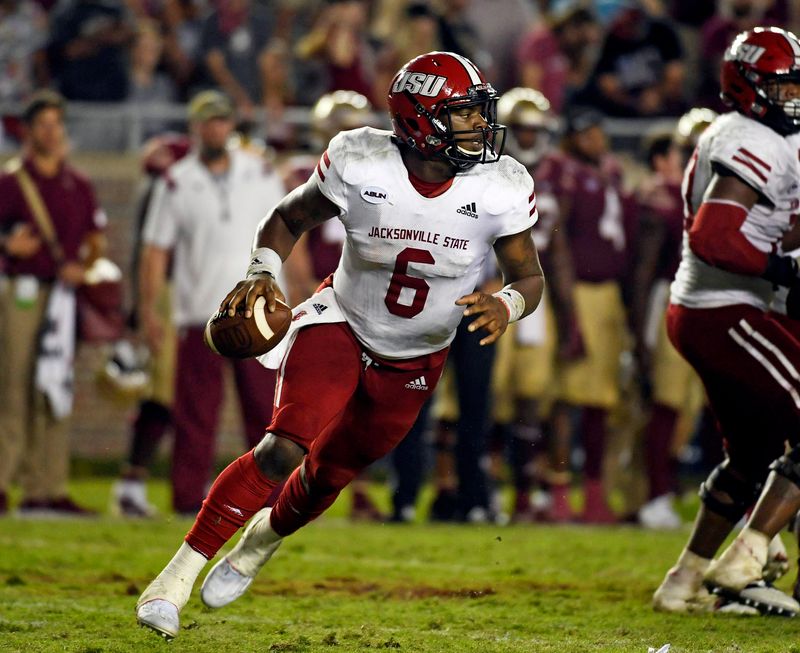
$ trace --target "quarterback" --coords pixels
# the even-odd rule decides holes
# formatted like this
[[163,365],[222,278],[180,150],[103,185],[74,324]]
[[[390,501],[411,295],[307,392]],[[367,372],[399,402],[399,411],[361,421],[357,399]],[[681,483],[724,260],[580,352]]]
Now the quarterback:
[[[414,58],[396,74],[388,94],[392,132],[364,127],[334,136],[310,179],[283,199],[258,227],[248,274],[224,299],[219,310],[234,313],[241,304],[249,317],[257,297],[264,297],[270,308],[283,296],[274,279],[301,234],[330,219],[339,219],[347,232],[342,254],[333,276],[307,301],[297,307],[279,367],[273,418],[262,441],[220,473],[178,552],[141,596],[136,606],[139,623],[170,639],[179,632],[179,615],[202,568],[240,527],[251,521],[236,546],[215,565],[204,580],[200,596],[208,607],[222,607],[242,595],[285,538],[321,514],[361,470],[390,451],[406,434],[437,383],[458,324],[465,315],[473,318],[470,330],[484,329],[483,345],[496,341],[510,323],[534,311],[543,293],[543,277],[530,231],[537,218],[533,181],[524,167],[502,153],[504,127],[496,123],[496,92],[471,61],[453,53],[434,52]],[[484,261],[493,248],[507,285],[495,294],[473,292]],[[287,481],[273,508],[263,508],[274,487]]]
[[[777,28],[758,28],[738,35],[726,53],[721,76],[722,97],[736,111],[717,117],[701,136],[684,176],[683,188],[686,213],[682,259],[672,286],[666,324],[671,342],[700,375],[726,444],[726,458],[700,487],[701,506],[687,546],[654,595],[655,609],[680,612],[712,609],[718,605],[706,588],[732,601],[731,608],[789,615],[800,613],[799,603],[763,582],[763,569],[767,561],[769,543],[800,506],[800,342],[768,311],[776,286],[788,287],[787,314],[800,320],[800,280],[796,261],[781,252],[780,241],[796,220],[800,199],[798,152],[800,125],[800,40],[793,34]],[[766,481],[768,488],[745,527],[716,563],[712,559],[734,526],[757,501]]]

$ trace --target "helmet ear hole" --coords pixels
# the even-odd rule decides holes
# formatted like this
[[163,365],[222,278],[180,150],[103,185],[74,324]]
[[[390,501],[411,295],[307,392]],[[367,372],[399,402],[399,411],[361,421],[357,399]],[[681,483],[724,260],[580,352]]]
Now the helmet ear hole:
[[417,120],[413,118],[407,118],[405,121],[410,128],[414,131],[419,132],[420,128],[419,124]]

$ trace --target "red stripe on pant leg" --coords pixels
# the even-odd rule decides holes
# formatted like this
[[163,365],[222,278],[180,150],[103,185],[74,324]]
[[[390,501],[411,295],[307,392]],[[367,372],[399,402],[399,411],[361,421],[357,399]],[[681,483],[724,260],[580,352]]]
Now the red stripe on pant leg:
[[265,477],[258,468],[251,450],[227,466],[217,478],[204,502],[195,522],[185,539],[189,545],[209,559],[213,558],[222,546],[259,510],[265,505],[277,483]]

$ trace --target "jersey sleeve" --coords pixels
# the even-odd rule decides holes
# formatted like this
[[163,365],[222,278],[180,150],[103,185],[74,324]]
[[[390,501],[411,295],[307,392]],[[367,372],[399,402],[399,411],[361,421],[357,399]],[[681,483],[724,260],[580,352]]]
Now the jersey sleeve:
[[514,194],[513,202],[509,210],[502,214],[496,238],[512,235],[529,229],[538,221],[538,215],[536,197],[533,180],[529,173],[520,164],[519,171],[520,178],[516,179],[510,192]]
[[314,171],[314,178],[321,192],[343,212],[347,211],[345,184],[343,177],[344,169],[346,162],[346,151],[347,147],[345,135],[341,132],[331,140],[328,147],[322,155]]
[[177,188],[169,177],[164,176],[157,181],[149,206],[143,229],[143,243],[164,249],[171,249],[177,240],[178,228],[177,195]]
[[721,133],[711,142],[709,156],[711,163],[721,165],[776,205],[780,202],[784,171],[781,158],[786,153],[786,144],[784,139],[766,129],[762,130],[746,129],[730,130],[735,133]]

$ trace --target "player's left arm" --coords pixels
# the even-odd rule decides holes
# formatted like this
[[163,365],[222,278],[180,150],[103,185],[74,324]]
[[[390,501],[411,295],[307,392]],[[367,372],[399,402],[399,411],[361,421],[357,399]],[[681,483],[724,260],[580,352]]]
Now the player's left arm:
[[505,285],[503,289],[493,294],[476,291],[457,300],[455,304],[467,307],[464,312],[465,316],[479,315],[467,328],[472,332],[483,327],[489,334],[480,341],[480,345],[487,345],[496,341],[505,331],[510,321],[515,321],[533,312],[540,302],[544,287],[544,278],[530,228],[522,232],[496,239],[494,249]]

